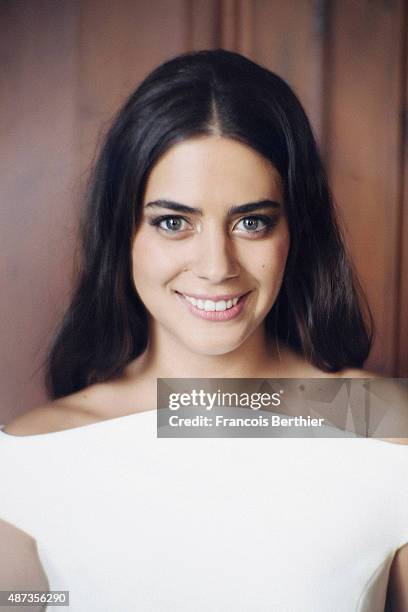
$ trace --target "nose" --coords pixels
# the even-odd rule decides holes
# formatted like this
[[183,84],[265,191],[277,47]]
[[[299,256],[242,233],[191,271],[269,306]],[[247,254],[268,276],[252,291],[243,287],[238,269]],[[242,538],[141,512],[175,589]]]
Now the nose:
[[204,230],[196,237],[197,241],[196,245],[194,261],[192,262],[191,269],[198,278],[211,282],[213,284],[220,284],[226,280],[238,277],[239,273],[239,265],[234,252],[234,246],[231,239],[222,228],[217,229],[211,228],[207,228],[208,231]]

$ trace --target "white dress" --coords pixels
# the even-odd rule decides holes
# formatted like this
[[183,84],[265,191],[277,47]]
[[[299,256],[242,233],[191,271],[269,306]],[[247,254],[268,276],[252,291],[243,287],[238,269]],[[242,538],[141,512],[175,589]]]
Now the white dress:
[[53,590],[70,590],[70,608],[46,608],[76,612],[383,612],[389,570],[395,552],[408,541],[408,447],[374,439],[311,439],[230,439],[172,439],[156,437],[156,411],[121,417],[65,431],[20,437],[0,432],[0,458],[1,486],[0,517],[36,538],[40,558]]

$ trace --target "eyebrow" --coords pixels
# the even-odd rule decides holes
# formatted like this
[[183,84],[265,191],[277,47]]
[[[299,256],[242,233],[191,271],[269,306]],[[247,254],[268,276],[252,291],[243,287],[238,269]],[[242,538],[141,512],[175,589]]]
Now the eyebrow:
[[[187,214],[196,214],[202,216],[203,214],[203,210],[199,208],[195,208],[173,201],[164,199],[160,199],[150,202],[144,206],[147,208],[164,208]],[[247,203],[241,205],[233,206],[228,209],[228,215],[232,215],[252,212],[261,208],[281,209],[281,203],[267,199],[258,201]]]

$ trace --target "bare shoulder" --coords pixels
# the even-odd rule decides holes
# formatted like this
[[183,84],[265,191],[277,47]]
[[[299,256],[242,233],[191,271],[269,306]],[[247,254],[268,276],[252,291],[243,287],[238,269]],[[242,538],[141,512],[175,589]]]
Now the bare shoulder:
[[283,378],[307,378],[311,379],[340,378],[382,378],[379,375],[369,371],[357,368],[347,368],[335,372],[325,371],[304,358],[305,357],[288,346],[279,346],[279,352],[280,368],[276,372],[276,361],[271,368],[271,377],[276,377],[276,373]]
[[305,361],[293,352],[287,351],[285,355],[286,359],[294,373],[293,377],[316,379],[334,378],[343,379],[365,379],[369,396],[369,420],[372,427],[372,437],[394,445],[408,445],[408,386],[397,379],[391,379],[367,370],[355,368],[346,368],[337,372],[325,372]]
[[90,415],[86,415],[82,410],[74,406],[67,406],[60,402],[50,402],[50,403],[36,408],[26,413],[15,418],[3,428],[3,432],[12,435],[23,436],[47,433],[78,427],[96,421]]
[[98,396],[101,390],[90,387],[84,390],[35,408],[17,417],[10,422],[3,428],[3,432],[12,435],[23,436],[54,432],[83,426],[101,420],[103,416],[98,409]]
[[408,437],[397,437],[397,432],[408,436],[408,397],[407,388],[400,384],[396,380],[387,378],[375,373],[366,370],[350,368],[341,371],[337,375],[343,378],[360,379],[369,379],[370,407],[372,419],[381,421],[384,432],[390,431],[394,437],[389,437],[377,435],[375,437],[383,441],[394,444],[408,445]]
[[404,445],[408,445],[408,387],[404,382],[397,379],[387,378],[376,375],[374,376],[367,376],[364,378],[372,378],[368,384],[370,421],[373,423],[378,423],[377,430],[375,437],[383,441],[394,444]]
[[351,378],[356,379],[360,378],[369,379],[379,379],[384,378],[380,375],[366,370],[355,368],[349,368],[341,371],[336,375],[342,378]]
[[[14,419],[3,428],[3,433],[19,436],[27,436],[60,431],[79,427],[145,410],[146,406],[151,404],[151,400],[142,385],[138,384],[129,385],[124,377],[113,380],[94,384],[72,394],[38,407]],[[135,397],[139,398],[136,405]],[[154,384],[154,394],[156,389]]]
[[370,382],[369,386],[370,400],[370,411],[374,419],[381,424],[382,430],[385,435],[380,437],[382,440],[396,444],[408,445],[408,387],[406,383],[397,379],[379,378]]

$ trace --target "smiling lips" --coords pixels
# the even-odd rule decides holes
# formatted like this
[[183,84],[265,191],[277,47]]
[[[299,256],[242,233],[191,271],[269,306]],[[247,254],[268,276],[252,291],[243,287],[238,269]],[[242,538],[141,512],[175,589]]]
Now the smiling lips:
[[233,296],[224,295],[214,296],[212,300],[209,297],[200,295],[189,295],[176,292],[178,297],[189,310],[193,314],[201,318],[214,321],[224,321],[232,319],[239,315],[243,309],[247,297],[249,293]]

